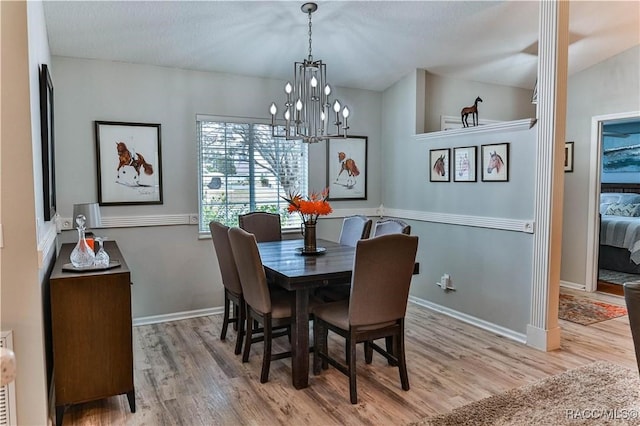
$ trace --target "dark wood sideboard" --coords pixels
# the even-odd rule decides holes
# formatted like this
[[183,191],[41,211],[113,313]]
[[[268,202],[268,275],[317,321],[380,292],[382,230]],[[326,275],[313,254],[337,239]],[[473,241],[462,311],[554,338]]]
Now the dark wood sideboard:
[[115,241],[105,241],[105,248],[111,260],[121,262],[119,267],[101,271],[69,272],[61,270],[65,264],[70,263],[69,256],[76,244],[63,244],[50,277],[53,351],[53,362],[56,414],[56,424],[61,426],[65,408],[70,405],[122,394],[127,395],[131,412],[135,412],[135,396],[133,374],[132,322],[131,307],[131,284],[130,271]]

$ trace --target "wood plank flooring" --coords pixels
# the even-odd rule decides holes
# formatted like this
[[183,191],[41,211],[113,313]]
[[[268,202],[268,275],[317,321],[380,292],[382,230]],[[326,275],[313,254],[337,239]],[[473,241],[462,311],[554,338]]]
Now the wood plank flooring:
[[[551,352],[542,352],[427,309],[409,304],[406,322],[406,352],[411,389],[407,392],[401,390],[397,368],[389,367],[381,356],[374,354],[374,363],[366,366],[362,348],[358,348],[358,405],[349,404],[348,378],[332,368],[310,379],[310,386],[303,390],[293,389],[289,359],[272,362],[269,383],[259,384],[262,344],[253,344],[250,362],[243,365],[240,356],[234,355],[235,333],[230,329],[225,342],[218,340],[223,317],[219,315],[138,327],[134,328],[135,374],[137,413],[131,414],[124,395],[70,407],[63,418],[66,425],[403,425],[429,415],[445,412],[469,403],[596,360],[605,360],[638,371],[627,316],[587,326],[562,321],[562,349]],[[330,338],[330,350],[336,354],[343,353],[343,339]],[[609,295],[597,295],[608,302],[624,305],[623,298]],[[278,352],[288,346],[286,338],[280,338],[273,349]]]

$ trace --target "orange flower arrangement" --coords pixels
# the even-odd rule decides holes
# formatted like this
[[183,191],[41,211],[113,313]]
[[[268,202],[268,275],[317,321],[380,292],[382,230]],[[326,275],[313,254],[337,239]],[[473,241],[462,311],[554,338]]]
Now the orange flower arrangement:
[[290,192],[287,197],[281,197],[289,203],[288,212],[291,214],[295,212],[299,213],[302,219],[305,224],[316,224],[318,217],[322,215],[327,215],[332,212],[332,208],[327,199],[329,195],[329,189],[325,188],[322,192],[312,192],[306,200],[299,192]]

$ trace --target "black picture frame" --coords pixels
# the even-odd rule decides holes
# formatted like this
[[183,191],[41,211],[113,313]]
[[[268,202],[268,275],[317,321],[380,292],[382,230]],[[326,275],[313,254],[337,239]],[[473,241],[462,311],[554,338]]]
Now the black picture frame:
[[429,151],[429,166],[430,182],[450,182],[451,170],[450,154],[451,150],[448,148],[443,149],[433,149]]
[[509,156],[509,143],[499,143],[495,144],[481,145],[481,162],[482,182],[509,182],[509,176],[510,161]]
[[564,158],[564,171],[571,174],[574,170],[574,141],[570,141],[565,143]]
[[329,196],[328,200],[336,201],[343,200],[367,200],[367,160],[368,140],[368,136],[349,136],[345,138],[330,139],[327,143],[327,166],[326,185],[329,190]]
[[452,158],[453,164],[453,182],[477,182],[477,146],[467,146],[465,147],[457,147],[453,148],[453,154]]
[[53,220],[56,214],[55,166],[54,101],[54,90],[51,77],[48,68],[47,64],[41,64],[39,77],[40,95],[41,142],[41,147],[43,194],[44,220],[49,221]]
[[96,148],[98,199],[99,205],[105,206],[163,204],[162,173],[161,142],[161,124],[106,121],[94,121]]

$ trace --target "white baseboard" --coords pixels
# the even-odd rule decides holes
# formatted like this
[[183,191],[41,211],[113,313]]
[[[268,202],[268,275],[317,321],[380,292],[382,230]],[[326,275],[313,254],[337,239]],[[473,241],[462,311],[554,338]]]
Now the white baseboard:
[[211,315],[218,315],[224,313],[224,307],[219,307],[196,310],[150,316],[134,318],[133,321],[133,326],[137,326],[154,324],[166,322],[175,321]]
[[409,301],[418,305],[446,315],[457,319],[480,328],[508,338],[521,343],[526,344],[527,340],[527,336],[522,333],[518,333],[512,330],[463,313],[410,295]]
[[584,284],[580,284],[561,280],[560,283],[560,287],[562,287],[577,290],[586,291],[586,287]]

